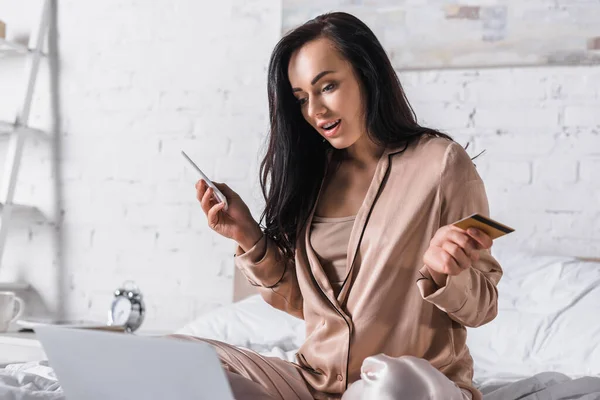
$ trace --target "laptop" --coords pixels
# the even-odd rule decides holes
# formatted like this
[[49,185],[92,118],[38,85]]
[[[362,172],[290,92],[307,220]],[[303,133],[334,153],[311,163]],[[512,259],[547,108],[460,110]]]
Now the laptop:
[[232,392],[215,350],[208,343],[185,341],[160,337],[146,337],[129,334],[85,329],[75,329],[48,325],[35,327],[36,336],[40,341],[61,386],[67,400],[129,400],[133,399],[156,400],[174,399],[183,400],[234,400]]

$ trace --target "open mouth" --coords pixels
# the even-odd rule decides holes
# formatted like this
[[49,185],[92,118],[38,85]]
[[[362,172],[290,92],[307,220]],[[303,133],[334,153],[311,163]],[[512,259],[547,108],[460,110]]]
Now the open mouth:
[[323,126],[323,129],[327,131],[330,131],[334,129],[338,126],[341,121],[339,119],[329,124]]

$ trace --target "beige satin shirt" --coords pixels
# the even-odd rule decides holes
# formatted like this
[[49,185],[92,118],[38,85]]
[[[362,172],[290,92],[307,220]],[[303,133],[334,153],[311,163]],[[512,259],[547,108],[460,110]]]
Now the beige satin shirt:
[[[340,293],[336,296],[310,243],[310,230],[305,228],[298,240],[294,259],[286,259],[271,240],[264,237],[245,254],[238,248],[236,264],[252,284],[257,286],[264,299],[273,306],[305,320],[306,324],[306,341],[298,351],[297,362],[306,381],[311,385],[316,398],[338,398],[351,383],[359,379],[361,364],[366,357],[381,353],[394,357],[409,355],[425,359],[460,387],[471,390],[474,399],[481,400],[481,393],[472,386],[473,362],[466,344],[466,327],[476,327],[492,320],[497,314],[497,284],[502,275],[501,267],[488,251],[481,251],[481,259],[457,276],[448,277],[445,288],[437,288],[423,265],[422,257],[437,229],[476,212],[489,216],[488,203],[483,183],[471,159],[460,145],[442,138],[423,137],[405,148],[388,149],[381,156],[370,186],[355,220],[348,245],[346,282]],[[314,212],[314,208],[306,226],[310,228]]]

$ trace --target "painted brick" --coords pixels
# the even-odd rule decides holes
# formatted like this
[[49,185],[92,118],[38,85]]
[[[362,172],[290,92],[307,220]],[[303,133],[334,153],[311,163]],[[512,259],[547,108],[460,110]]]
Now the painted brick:
[[596,128],[600,127],[600,104],[596,106],[571,106],[569,105],[565,107],[564,125],[574,127],[585,127]]
[[404,84],[404,89],[409,102],[425,103],[432,102],[463,102],[465,95],[464,93],[465,89],[459,80],[454,82],[428,84],[410,85]]
[[433,127],[437,129],[446,130],[460,129],[469,126],[470,116],[473,110],[467,106],[464,106],[458,103],[452,104],[433,104],[413,103],[412,105],[417,115],[418,120],[421,124]]
[[108,111],[108,112],[115,111],[121,112],[126,111],[150,111],[156,108],[158,102],[159,94],[155,89],[143,90],[137,90],[127,87],[113,90],[97,90],[93,100],[96,110],[101,112]]
[[135,135],[146,135],[150,134],[157,135],[172,135],[174,136],[190,134],[192,132],[193,126],[192,120],[184,114],[178,113],[174,113],[161,112],[141,116],[141,117],[135,120],[130,128],[130,132]]
[[158,109],[162,110],[181,111],[185,110],[198,111],[199,108],[208,101],[206,93],[199,91],[174,90],[172,91],[160,91],[158,98]]
[[506,4],[501,6],[484,7],[480,12],[480,18],[482,22],[483,31],[482,36],[482,40],[486,42],[494,42],[502,40],[506,38],[507,32],[508,20],[507,22],[508,13]]
[[574,133],[562,133],[555,136],[556,143],[555,147],[557,151],[567,152],[581,157],[592,156],[600,156],[600,133],[594,131],[594,130],[579,129]]
[[183,137],[169,137],[161,138],[159,146],[160,152],[165,157],[173,160],[177,159],[181,162],[185,160],[180,152],[183,150],[197,163],[200,168],[204,169],[205,160],[210,159],[214,160],[215,158],[227,156],[231,145],[231,138],[225,135],[216,134],[210,136],[211,130],[206,130],[203,135],[196,134]]
[[487,152],[481,156],[485,159],[497,159],[506,156],[522,159],[530,159],[542,155],[552,155],[556,145],[554,138],[550,135],[542,133],[524,132],[520,130],[509,134],[483,136],[481,135],[475,135],[471,152],[474,155],[484,150]]
[[106,203],[129,205],[137,205],[153,203],[156,195],[156,186],[149,182],[109,179],[103,181],[98,185],[91,188],[91,202],[101,206]]
[[580,168],[579,175],[582,182],[590,185],[597,188],[600,187],[600,158],[595,159],[589,158],[591,159],[585,159],[580,162]]
[[536,182],[536,184],[549,184],[554,185],[561,184],[576,183],[578,176],[579,161],[570,159],[552,157],[550,158],[539,158],[534,161],[533,166],[533,178]]
[[480,6],[472,6],[453,4],[445,7],[445,14],[446,18],[451,19],[463,19],[478,20],[480,17]]
[[[591,206],[589,202],[590,198],[590,188],[584,185],[574,185],[567,190],[563,188],[557,189],[551,186],[534,184],[532,185],[505,185],[499,190],[492,191],[498,198],[497,204],[502,204],[502,209],[506,208],[508,210],[518,204],[519,209],[530,211],[540,210],[553,212],[578,211],[589,210]],[[563,193],[563,195],[557,195],[558,192]],[[489,186],[495,186],[492,182]],[[543,240],[543,238],[537,238],[537,240]]]
[[588,41],[587,46],[588,50],[600,50],[600,37],[595,37],[588,39]]
[[[532,181],[531,163],[524,161],[519,161],[513,160],[509,161],[499,160],[500,161],[495,161],[486,166],[486,173],[482,174],[484,179],[491,184],[498,185],[506,184],[507,182],[513,184],[522,184],[529,185]],[[480,164],[477,158],[474,162],[479,166]]]
[[531,77],[507,73],[508,76],[503,85],[499,85],[492,77],[491,81],[488,76],[482,76],[481,79],[466,81],[465,83],[466,101],[474,104],[478,106],[484,105],[488,108],[495,110],[501,104],[503,107],[507,102],[511,107],[515,104],[525,104],[529,105],[534,102],[544,100],[547,96],[547,83],[538,81],[531,81]]
[[126,206],[119,203],[95,203],[71,202],[65,210],[64,217],[67,221],[76,221],[81,224],[100,226],[110,225],[114,225],[116,221],[122,221],[125,215]]
[[162,229],[157,235],[155,239],[157,251],[180,252],[189,252],[198,247],[202,240],[206,239],[205,234],[198,232],[194,232],[187,229],[180,230],[166,229]]
[[495,107],[477,108],[474,118],[476,125],[484,128],[505,129],[547,128],[554,129],[557,127],[559,119],[559,109],[554,107],[545,108],[537,107],[521,107],[515,108],[513,107],[504,106],[500,107]]
[[568,100],[567,104],[572,105],[580,104],[585,105],[597,104],[600,109],[597,86],[600,84],[600,76],[593,74],[580,74],[574,73],[566,69],[562,69],[559,74],[552,76],[548,83],[549,97],[553,99]]
[[189,224],[190,214],[189,206],[169,205],[162,205],[157,209],[156,205],[152,204],[146,205],[134,205],[126,207],[124,212],[125,222],[133,224],[143,227],[166,228],[187,228]]
[[125,250],[137,253],[144,252],[150,252],[155,248],[156,236],[156,230],[148,228],[114,227],[99,227],[92,230],[91,235],[91,247],[101,251],[121,250]]
[[255,161],[248,157],[238,157],[235,164],[227,160],[222,159],[217,161],[216,171],[215,176],[215,180],[220,180],[224,182],[233,181],[241,181],[249,178],[249,167]]
[[163,182],[157,185],[154,196],[151,199],[152,203],[158,206],[163,204],[172,205],[196,205],[196,191],[195,186],[196,180],[192,179],[188,180],[182,180],[174,182]]

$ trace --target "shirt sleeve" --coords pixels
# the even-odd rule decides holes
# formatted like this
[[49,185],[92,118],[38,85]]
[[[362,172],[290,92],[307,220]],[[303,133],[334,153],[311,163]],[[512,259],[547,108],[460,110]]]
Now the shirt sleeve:
[[273,241],[263,234],[262,238],[251,248],[245,253],[238,245],[235,256],[235,265],[245,276],[251,285],[255,286],[265,301],[274,307],[303,320],[303,299],[297,279],[294,259],[285,255]]
[[[497,285],[502,275],[502,269],[489,250],[480,250],[480,257],[478,261],[473,263],[471,267],[455,276],[447,276],[445,287],[439,288],[435,283],[426,266],[421,269],[417,284],[423,298],[445,312],[454,320],[467,327],[476,327],[484,324],[494,319],[497,314],[498,293]],[[440,218],[439,227],[448,225],[474,213],[489,216],[489,207],[484,185],[471,159],[460,145],[453,143],[447,148],[440,178],[439,190]]]

